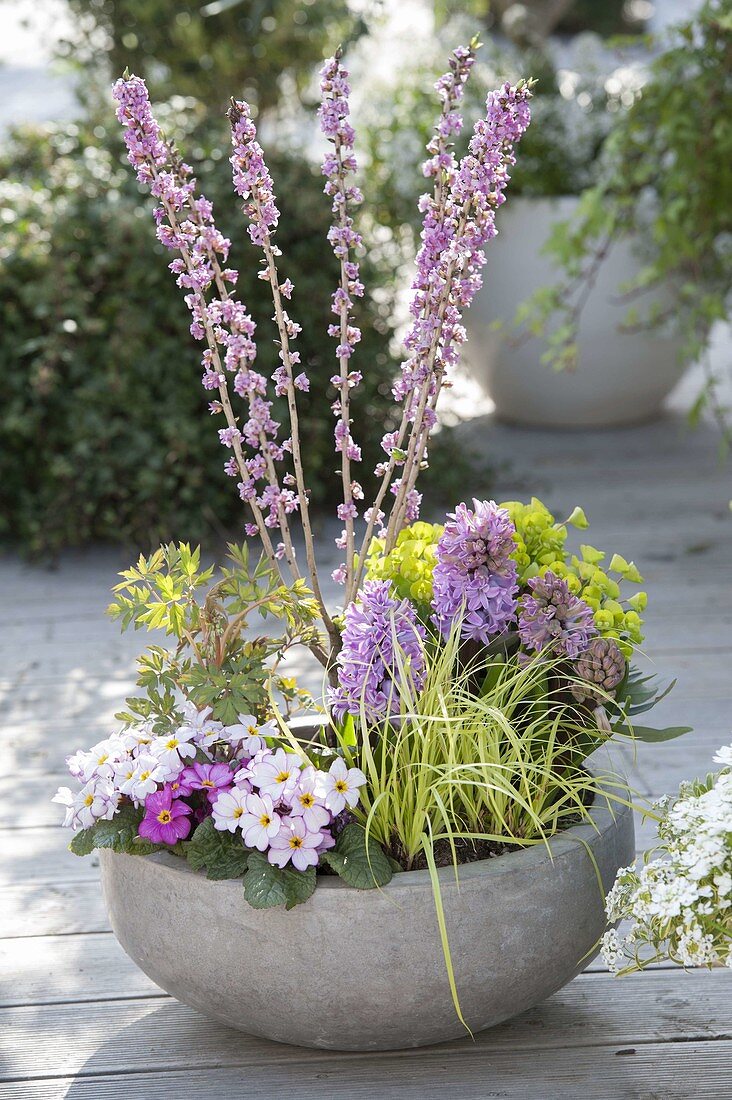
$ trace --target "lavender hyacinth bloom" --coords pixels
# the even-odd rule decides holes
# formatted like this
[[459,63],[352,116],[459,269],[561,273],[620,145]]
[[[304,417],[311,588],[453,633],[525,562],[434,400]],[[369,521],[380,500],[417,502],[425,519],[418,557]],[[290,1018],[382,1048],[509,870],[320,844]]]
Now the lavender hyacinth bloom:
[[518,630],[521,641],[526,648],[538,652],[550,647],[555,655],[575,659],[587,648],[591,640],[597,633],[591,608],[580,598],[571,593],[566,581],[548,570],[544,575],[530,578],[528,584],[532,592],[522,598],[519,616]]
[[434,595],[432,604],[435,622],[446,636],[458,617],[462,615],[461,636],[487,644],[492,637],[504,631],[516,614],[517,564],[509,558],[515,547],[514,538],[515,528],[506,510],[499,507],[495,502],[474,500],[474,511],[462,502],[450,516],[436,547],[437,562],[433,574]]
[[329,689],[329,701],[336,717],[341,718],[347,713],[358,715],[363,707],[368,718],[375,719],[399,712],[402,697],[400,690],[400,664],[408,669],[411,690],[420,690],[424,682],[425,669],[424,642],[426,631],[418,621],[415,607],[406,599],[399,600],[392,595],[390,581],[371,580],[365,582],[357,597],[346,609],[342,649],[337,658],[339,687]]

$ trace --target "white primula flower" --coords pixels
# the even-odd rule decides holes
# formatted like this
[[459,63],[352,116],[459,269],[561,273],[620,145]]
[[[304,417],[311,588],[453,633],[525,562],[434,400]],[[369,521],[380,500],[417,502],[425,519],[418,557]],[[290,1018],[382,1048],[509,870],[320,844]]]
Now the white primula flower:
[[185,759],[195,757],[196,747],[191,741],[192,733],[184,734],[181,728],[168,735],[156,737],[149,746],[149,753],[155,757],[167,770],[166,779],[172,779],[176,777],[185,765]]
[[144,802],[148,795],[157,790],[158,785],[164,783],[168,777],[168,769],[166,765],[150,753],[140,754],[133,762],[134,766],[131,775],[127,776],[120,785],[120,791],[136,802]]
[[128,752],[135,754],[146,749],[155,737],[152,719],[148,719],[135,726],[130,727],[120,735],[121,740]]
[[279,748],[274,753],[264,749],[251,761],[247,769],[251,783],[263,794],[267,794],[276,802],[281,799],[289,800],[299,780],[301,760],[294,754]]
[[184,720],[178,731],[184,740],[191,741],[203,748],[208,748],[216,741],[222,739],[224,728],[222,723],[211,718],[212,708],[206,707],[200,710],[190,700],[186,700],[181,707]]
[[281,825],[281,819],[274,810],[272,799],[267,795],[252,793],[245,798],[246,812],[238,821],[242,829],[244,841],[247,847],[265,851],[269,846],[272,839],[279,833]]
[[215,828],[221,831],[228,831],[234,833],[236,829],[242,826],[244,817],[247,812],[246,803],[248,791],[235,787],[230,790],[219,793],[212,807],[212,812]]
[[346,807],[353,808],[359,800],[359,787],[363,786],[367,781],[365,774],[357,768],[348,769],[344,761],[340,757],[332,763],[328,772],[319,772],[317,778],[317,790],[326,807],[334,816],[343,811]]
[[64,825],[74,828],[88,828],[98,820],[111,818],[116,811],[120,797],[108,780],[102,778],[89,781],[82,789],[73,794],[68,788],[62,786],[52,800],[64,806],[66,810]]
[[71,774],[81,782],[88,782],[94,778],[109,779],[113,776],[116,764],[126,755],[126,750],[118,735],[114,735],[99,742],[86,752],[77,752],[67,759],[67,765]]
[[237,755],[252,757],[266,748],[265,738],[277,736],[278,730],[274,722],[260,724],[253,714],[240,714],[238,723],[224,728],[224,739],[234,747],[238,747]]

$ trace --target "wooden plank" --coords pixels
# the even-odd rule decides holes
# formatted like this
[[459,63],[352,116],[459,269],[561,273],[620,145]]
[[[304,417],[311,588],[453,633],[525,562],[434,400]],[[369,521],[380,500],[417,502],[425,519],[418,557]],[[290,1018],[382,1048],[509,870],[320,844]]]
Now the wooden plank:
[[0,890],[0,939],[23,936],[67,935],[73,933],[91,933],[111,931],[98,881],[93,881],[52,884],[30,884],[10,886]]
[[159,988],[143,974],[127,956],[111,933],[15,938],[0,941],[0,1007],[29,1004],[50,1004],[71,1001],[85,1001],[146,996],[160,993]]
[[[0,1073],[0,1081],[62,1076],[86,1076],[98,1072],[100,1047],[104,1050],[103,1069],[112,1074],[183,1068],[253,1066],[263,1061],[286,1059],[305,1062],[322,1059],[322,1052],[283,1048],[223,1027],[169,997],[154,997],[142,1000],[0,1009],[0,1034],[13,1034],[13,1042]],[[647,1043],[728,1039],[731,1027],[732,974],[723,971],[685,975],[661,969],[638,978],[617,980],[601,974],[585,974],[536,1008],[477,1037],[477,1047],[487,1052],[614,1046],[637,1046]],[[461,1055],[468,1046],[462,1041],[431,1048],[431,1054],[441,1051]],[[331,1057],[349,1060],[359,1056],[342,1052]],[[38,1034],[47,1036],[46,1042],[39,1048]]]
[[511,1100],[691,1100],[724,1100],[729,1094],[730,1041],[665,1043],[634,1046],[545,1050],[537,1057],[534,1051],[493,1052],[488,1044],[472,1046],[467,1040],[459,1051],[445,1051],[440,1048],[345,1058],[331,1054],[312,1059],[280,1047],[248,1068],[220,1068],[215,1064],[198,1069],[111,1075],[104,1072],[105,1047],[98,1052],[98,1076],[57,1078],[43,1081],[6,1083],[3,1087],[2,1100],[129,1100],[130,1095],[145,1100],[178,1100],[183,1095],[194,1100],[233,1096],[238,1100],[269,1100],[276,1096],[291,1095],[303,1100],[372,1100],[376,1097],[403,1100],[442,1100],[456,1096],[463,1100],[486,1100],[490,1097]]
[[80,858],[68,851],[68,843],[71,835],[69,831],[58,827],[41,827],[3,831],[0,835],[0,884],[32,884],[83,881],[98,878],[98,862],[95,856]]

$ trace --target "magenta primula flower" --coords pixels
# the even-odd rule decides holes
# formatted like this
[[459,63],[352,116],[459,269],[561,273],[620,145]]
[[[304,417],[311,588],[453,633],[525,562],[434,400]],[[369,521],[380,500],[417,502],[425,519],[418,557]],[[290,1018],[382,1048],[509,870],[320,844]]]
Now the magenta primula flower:
[[188,816],[192,811],[190,806],[179,800],[174,800],[172,790],[167,786],[147,797],[145,804],[145,816],[138,829],[139,835],[153,842],[172,845],[188,836],[191,826]]
[[554,655],[576,658],[587,648],[591,639],[597,634],[592,609],[580,598],[571,593],[566,581],[548,570],[543,575],[530,578],[528,582],[531,593],[523,596],[519,613],[518,630],[522,644],[530,650],[539,652],[550,648]]
[[189,791],[198,790],[206,791],[209,801],[214,801],[219,792],[230,789],[233,783],[233,776],[230,767],[224,763],[203,764],[195,763],[191,766],[186,768],[181,775],[181,780]]
[[487,644],[491,638],[505,631],[516,615],[517,566],[510,556],[515,548],[514,536],[515,528],[506,510],[491,501],[474,501],[474,511],[462,503],[449,515],[436,549],[437,562],[433,572],[434,594],[432,604],[435,621],[443,635],[448,635],[455,621],[460,616],[462,636]]

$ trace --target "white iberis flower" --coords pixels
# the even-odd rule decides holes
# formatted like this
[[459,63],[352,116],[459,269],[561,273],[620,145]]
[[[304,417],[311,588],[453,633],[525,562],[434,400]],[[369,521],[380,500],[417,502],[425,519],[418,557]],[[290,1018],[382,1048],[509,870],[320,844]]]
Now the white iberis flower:
[[732,965],[732,747],[722,747],[713,759],[724,767],[712,780],[682,784],[677,800],[665,800],[656,806],[661,816],[658,827],[660,844],[646,856],[642,867],[621,868],[605,903],[609,922],[627,920],[632,923],[624,938],[611,928],[602,939],[602,955],[611,972],[622,973],[642,968],[650,962],[668,959],[686,967]]

